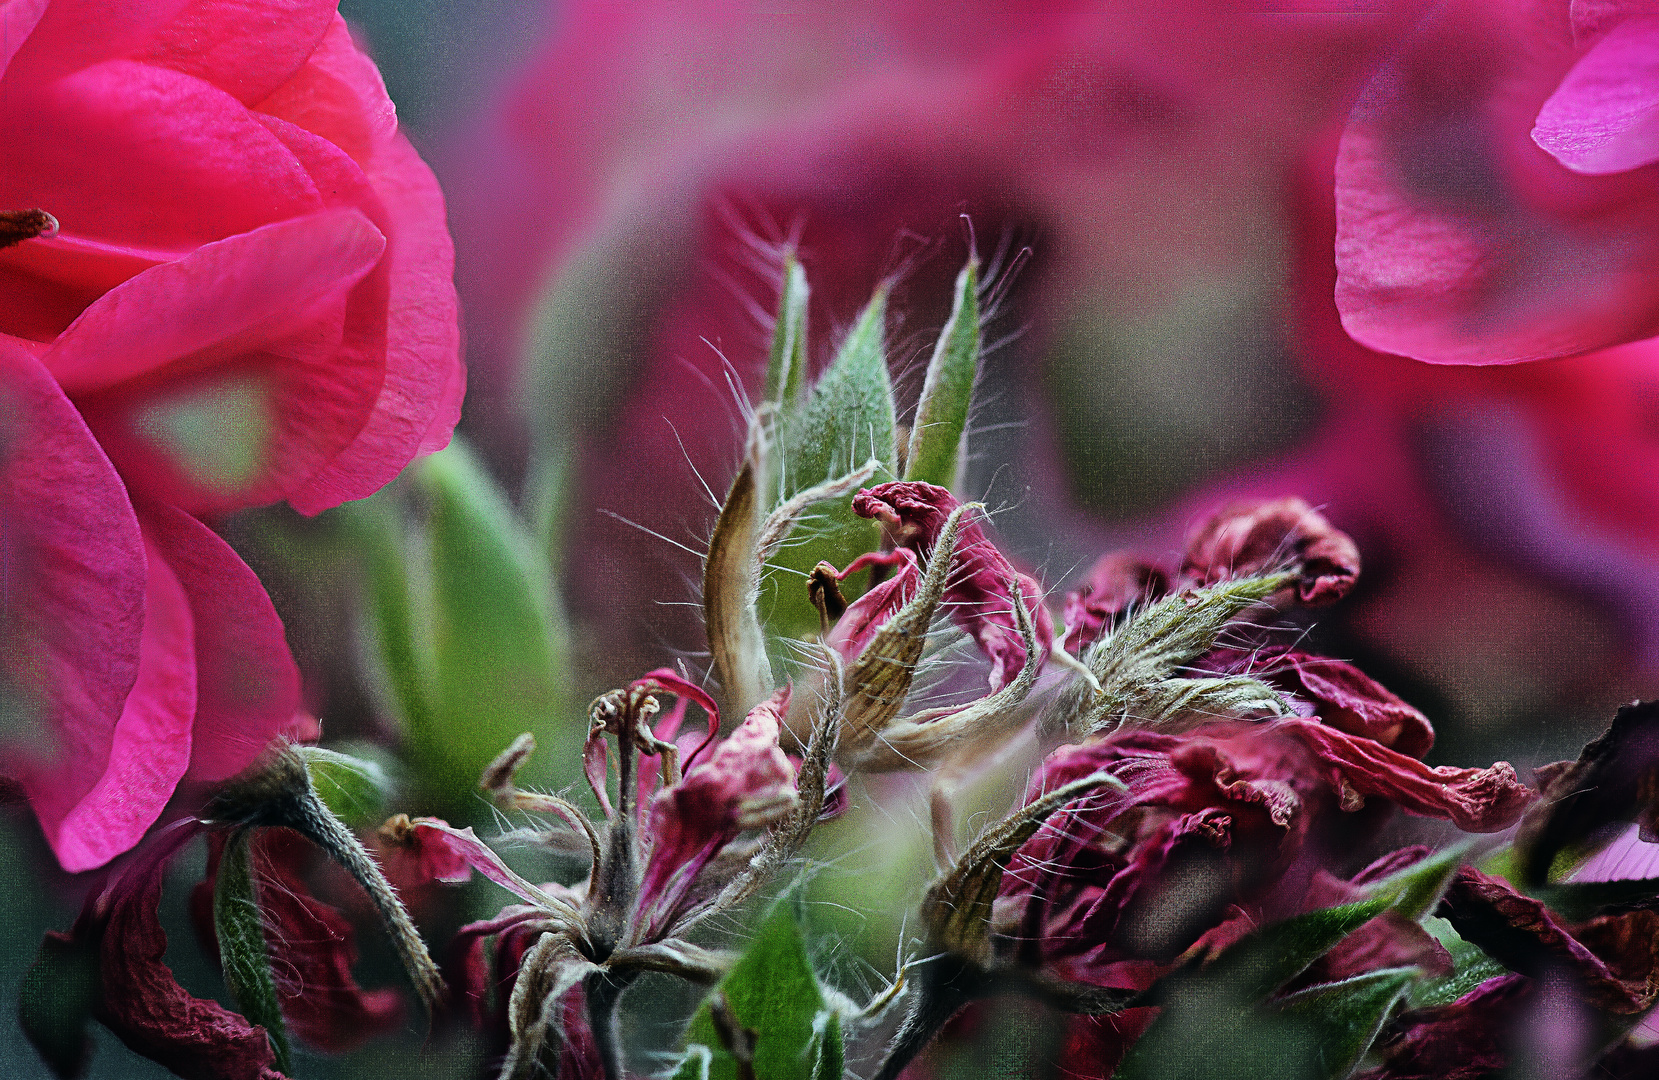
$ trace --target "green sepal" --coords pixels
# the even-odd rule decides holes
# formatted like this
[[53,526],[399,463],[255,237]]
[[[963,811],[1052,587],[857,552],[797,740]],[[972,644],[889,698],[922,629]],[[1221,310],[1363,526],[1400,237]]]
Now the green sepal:
[[502,747],[527,730],[551,738],[548,726],[560,716],[566,649],[565,625],[537,545],[510,506],[504,493],[458,438],[448,449],[424,459],[411,469],[409,484],[358,505],[354,515],[367,568],[373,649],[384,677],[387,701],[402,718],[411,748],[409,764],[437,811],[447,816],[472,814],[478,777]]
[[956,279],[952,314],[942,330],[928,366],[905,457],[905,478],[940,485],[961,496],[966,443],[966,431],[982,345],[978,292],[979,261],[971,257]]
[[1452,960],[1453,973],[1446,976],[1425,977],[1411,988],[1407,1000],[1409,1009],[1420,1009],[1450,1004],[1470,992],[1489,979],[1510,973],[1508,969],[1476,945],[1461,937],[1449,921],[1430,914],[1421,920],[1423,927],[1445,947]]
[[[798,901],[788,898],[776,904],[761,924],[751,945],[717,987],[736,1021],[755,1033],[754,1075],[769,1080],[835,1080],[841,1076],[844,1049],[838,1018],[830,1011],[809,959],[801,929]],[[685,1043],[709,1048],[706,1080],[738,1080],[738,1062],[723,1047],[710,1005],[705,1001],[686,1028]],[[696,1067],[689,1057],[681,1062],[681,1070]],[[701,1078],[701,1071],[682,1075]]]
[[783,265],[783,281],[774,331],[770,349],[765,388],[765,401],[778,405],[786,412],[798,404],[803,396],[808,355],[807,319],[810,292],[804,270],[792,250],[785,253]]
[[386,817],[386,806],[392,790],[391,768],[397,763],[384,749],[368,744],[353,744],[350,753],[317,746],[299,746],[294,749],[304,763],[314,789],[330,811],[351,826],[362,827],[379,824]]
[[1410,920],[1418,920],[1434,910],[1457,870],[1466,861],[1466,857],[1474,846],[1474,841],[1465,841],[1428,855],[1400,871],[1365,887],[1370,898],[1390,900],[1396,911]]
[[1329,1080],[1347,1076],[1359,1062],[1374,1041],[1393,1010],[1420,976],[1418,968],[1390,968],[1369,972],[1338,982],[1314,986],[1285,997],[1278,1005],[1284,1014],[1307,1021],[1317,1034],[1321,1072],[1316,1074]]
[[261,910],[251,868],[250,845],[253,830],[239,829],[229,836],[220,860],[213,892],[214,923],[225,981],[242,1014],[251,1022],[264,1028],[272,1046],[280,1072],[290,1073],[288,1037],[273,981]]
[[[876,291],[829,368],[814,386],[808,400],[782,417],[778,499],[782,501],[828,480],[846,475],[873,457],[884,467],[872,483],[894,476],[896,413],[884,349],[886,287]],[[808,572],[822,559],[840,567],[878,546],[880,532],[876,524],[853,513],[849,499],[821,504],[796,532],[811,531],[807,542],[788,544],[773,557],[759,607],[769,633],[800,636],[818,631],[820,618],[808,600],[804,583]]]

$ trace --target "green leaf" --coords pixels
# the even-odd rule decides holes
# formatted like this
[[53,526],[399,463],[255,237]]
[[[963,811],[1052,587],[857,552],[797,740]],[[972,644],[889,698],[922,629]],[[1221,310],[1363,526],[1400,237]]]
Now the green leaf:
[[1183,968],[1162,979],[1147,995],[1147,1003],[1162,1006],[1159,1016],[1126,1057],[1116,1076],[1123,1080],[1321,1080],[1345,1074],[1347,1066],[1333,1072],[1333,1066],[1358,1059],[1326,1045],[1334,1037],[1319,1018],[1283,1009],[1266,999],[1296,977],[1344,937],[1390,907],[1390,899],[1382,898],[1309,912],[1267,927],[1236,945],[1203,969]]
[[250,863],[251,830],[241,829],[231,835],[222,854],[213,893],[213,915],[225,980],[242,1013],[250,1022],[264,1027],[272,1045],[280,1072],[290,1073],[288,1037],[275,990],[260,909]]
[[102,989],[97,942],[53,932],[46,935],[34,961],[23,976],[19,996],[19,1018],[21,1029],[57,1077],[84,1076],[94,1048],[90,1023]]
[[1343,938],[1390,907],[1392,902],[1386,897],[1312,911],[1269,926],[1234,946],[1211,964],[1205,974],[1210,978],[1227,983],[1237,997],[1252,1002],[1263,1000],[1299,975]]
[[[889,479],[895,468],[895,408],[884,348],[886,288],[877,290],[830,367],[818,381],[807,401],[784,417],[781,427],[780,502],[828,480],[846,475],[871,458],[878,459]],[[850,498],[821,504],[803,526],[797,526],[793,542],[774,556],[760,605],[763,623],[774,634],[802,635],[818,631],[819,616],[806,597],[805,575],[822,559],[841,567],[878,546],[878,526],[852,513]]]
[[979,264],[976,256],[960,272],[956,280],[952,314],[942,330],[927,370],[905,458],[906,479],[923,481],[951,489],[960,496],[966,443],[965,435],[982,345],[977,291]]
[[380,748],[364,744],[353,746],[353,754],[315,746],[296,746],[296,752],[304,762],[314,788],[330,811],[350,825],[362,827],[377,824],[384,819],[386,802],[392,786],[388,767],[394,760]]
[[1374,1041],[1390,1013],[1420,975],[1417,968],[1389,968],[1366,973],[1340,982],[1315,986],[1286,997],[1279,1005],[1284,1014],[1309,1021],[1318,1033],[1324,1076],[1332,1079],[1348,1075]]
[[1532,894],[1569,922],[1583,921],[1593,916],[1602,907],[1650,899],[1659,896],[1659,878],[1604,881],[1567,882],[1542,886],[1532,890]]
[[806,276],[793,251],[785,253],[783,269],[784,278],[768,363],[764,400],[780,405],[787,412],[803,398],[807,361],[807,323],[809,292]]
[[[839,1020],[830,1012],[807,954],[799,923],[797,903],[788,898],[774,906],[748,949],[718,986],[733,1016],[744,1027],[755,1032],[754,1074],[767,1080],[833,1080],[840,1077],[843,1051]],[[687,1044],[711,1048],[706,1080],[737,1080],[737,1062],[723,1048],[709,1004],[705,1003],[694,1016],[685,1034]],[[689,1057],[682,1062],[682,1070],[692,1066]]]
[[1429,855],[1404,869],[1367,887],[1367,891],[1372,898],[1385,898],[1391,900],[1396,910],[1409,919],[1418,920],[1435,908],[1454,874],[1474,845],[1474,841],[1465,841]]
[[1453,962],[1454,972],[1450,975],[1423,979],[1411,988],[1407,999],[1409,1008],[1418,1009],[1450,1004],[1471,991],[1488,979],[1507,974],[1508,969],[1477,946],[1461,937],[1449,921],[1430,914],[1421,920],[1422,924],[1447,950]]
[[[563,625],[544,566],[528,533],[496,484],[458,438],[449,448],[418,463],[412,470],[411,506],[374,507],[358,517],[365,522],[375,641],[393,700],[404,721],[411,746],[410,761],[426,792],[446,815],[470,815],[478,777],[505,745],[527,730],[558,746],[552,726],[560,719],[565,651]],[[530,766],[544,771],[550,756]]]

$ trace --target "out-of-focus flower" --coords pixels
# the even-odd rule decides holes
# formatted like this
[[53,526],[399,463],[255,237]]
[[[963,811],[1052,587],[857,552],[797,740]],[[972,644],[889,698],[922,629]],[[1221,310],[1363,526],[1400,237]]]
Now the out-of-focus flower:
[[1348,125],[1337,162],[1337,300],[1348,332],[1372,348],[1439,363],[1499,363],[1569,356],[1650,336],[1659,330],[1659,293],[1652,280],[1659,249],[1659,203],[1648,164],[1658,155],[1644,110],[1659,91],[1655,22],[1643,5],[1462,1],[1438,7],[1417,29],[1398,57],[1372,77]]
[[[868,295],[869,283],[898,268],[920,294],[940,267],[906,260],[894,237],[954,235],[965,211],[982,238],[1039,236],[1028,340],[1041,349],[1070,328],[1207,288],[1229,268],[1270,266],[1242,235],[1280,213],[1276,193],[1307,129],[1324,122],[1375,50],[1402,22],[1389,5],[1338,18],[1265,14],[1258,6],[1202,1],[1143,12],[1010,11],[993,5],[866,4],[774,20],[725,3],[623,15],[604,3],[561,8],[556,34],[517,83],[490,125],[457,150],[452,183],[464,244],[476,244],[478,277],[464,282],[483,410],[505,412],[516,401],[525,351],[533,347],[555,397],[538,393],[535,420],[559,446],[581,448],[581,499],[674,538],[698,531],[705,509],[690,497],[668,499],[657,478],[692,464],[716,477],[731,467],[724,361],[753,389],[765,334],[731,297],[732,281],[700,265],[743,263],[756,238],[782,239],[799,223],[799,251],[813,278],[812,324],[843,327]],[[636,639],[638,615],[615,607],[618,581],[639,595],[672,595],[681,575],[664,546],[608,518],[583,515],[572,541],[593,554],[572,597],[583,614],[617,623],[608,641]],[[603,338],[562,331],[599,306],[610,313]],[[738,267],[739,288],[763,297],[774,282]],[[653,611],[652,634],[694,637]],[[546,285],[544,321],[532,309]]]
[[443,446],[457,417],[463,383],[444,205],[430,173],[401,134],[375,67],[357,48],[332,2],[151,4],[116,13],[70,0],[53,0],[8,14],[0,139],[0,209],[41,208],[56,224],[0,249],[0,451],[5,469],[6,596],[5,628],[7,699],[20,703],[5,732],[6,771],[21,780],[63,865],[75,871],[98,865],[135,844],[180,783],[220,782],[246,767],[299,710],[297,675],[271,604],[249,569],[195,517],[283,500],[309,514],[377,490],[416,455]]

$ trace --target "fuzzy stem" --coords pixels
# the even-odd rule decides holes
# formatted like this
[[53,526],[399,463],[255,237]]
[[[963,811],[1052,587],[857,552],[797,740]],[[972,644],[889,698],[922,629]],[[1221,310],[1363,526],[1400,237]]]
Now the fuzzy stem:
[[909,1010],[888,1048],[887,1055],[873,1080],[895,1080],[929,1044],[940,1030],[964,1007],[989,991],[988,976],[975,966],[947,953],[921,966],[918,973],[915,993]]
[[228,785],[208,808],[209,818],[249,826],[278,826],[292,828],[314,842],[354,877],[376,907],[424,1005],[431,1010],[441,998],[444,988],[441,976],[414,924],[389,881],[353,832],[333,814],[314,790],[306,766],[291,746],[282,745],[270,756]]
[[588,976],[582,983],[587,1005],[589,1024],[607,1080],[625,1080],[626,1076],[624,1059],[619,1031],[619,1001],[630,979],[601,971]]

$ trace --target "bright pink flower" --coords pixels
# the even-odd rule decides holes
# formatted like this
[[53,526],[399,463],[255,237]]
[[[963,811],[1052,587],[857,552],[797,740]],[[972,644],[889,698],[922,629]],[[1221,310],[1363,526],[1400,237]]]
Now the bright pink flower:
[[5,676],[30,720],[4,749],[6,771],[21,780],[64,867],[85,870],[132,846],[182,781],[215,782],[236,773],[295,718],[298,678],[275,613],[256,579],[224,543],[192,517],[284,500],[308,514],[374,492],[416,455],[442,447],[456,419],[463,382],[443,204],[431,175],[402,136],[381,82],[328,0],[166,2],[122,9],[54,0],[7,7],[0,133],[0,211],[39,206],[57,219],[58,231],[0,249],[0,436],[5,562]]
[[1438,363],[1485,364],[1564,357],[1659,333],[1659,294],[1652,277],[1659,255],[1659,202],[1647,164],[1659,155],[1649,108],[1659,95],[1659,23],[1634,16],[1640,5],[1462,0],[1435,8],[1396,59],[1372,78],[1344,132],[1337,167],[1337,302],[1349,333],[1372,348]]

